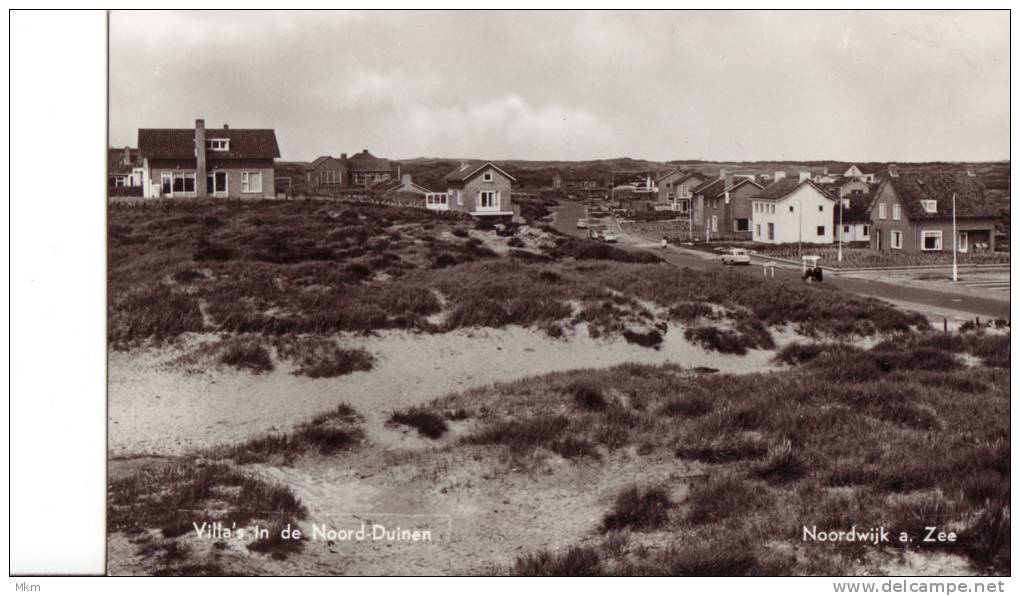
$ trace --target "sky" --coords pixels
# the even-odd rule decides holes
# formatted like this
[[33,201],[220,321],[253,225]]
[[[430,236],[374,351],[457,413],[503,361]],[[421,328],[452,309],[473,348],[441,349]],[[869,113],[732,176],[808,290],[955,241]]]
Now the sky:
[[976,161],[1009,159],[1009,14],[1005,11],[960,12],[881,11],[835,12],[786,11],[666,12],[481,12],[134,12],[114,11],[109,24],[109,118],[111,147],[137,146],[137,128],[187,128],[203,117],[207,127],[274,128],[284,161],[369,150],[377,156],[398,159],[433,157],[490,159],[579,160],[627,157],[659,161],[689,159],[719,160]]

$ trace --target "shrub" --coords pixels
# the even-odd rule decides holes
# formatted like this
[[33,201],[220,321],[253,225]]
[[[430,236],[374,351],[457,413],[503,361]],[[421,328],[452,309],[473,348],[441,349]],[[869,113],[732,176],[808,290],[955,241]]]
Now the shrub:
[[603,533],[628,528],[635,530],[655,530],[661,528],[668,521],[669,511],[673,504],[670,499],[667,491],[661,487],[646,487],[630,486],[622,491],[617,497],[613,509],[603,517],[600,529]]
[[359,348],[351,349],[339,347],[333,338],[304,337],[280,338],[276,343],[278,353],[281,358],[294,361],[297,366],[292,374],[307,376],[313,378],[333,378],[346,375],[354,372],[372,370],[376,359],[368,352]]
[[707,398],[696,395],[670,399],[664,404],[662,412],[670,416],[681,416],[691,418],[703,416],[711,412],[713,408],[713,402]]
[[571,396],[575,404],[579,407],[586,410],[604,410],[608,405],[607,401],[600,390],[589,383],[580,381],[573,383],[566,388],[566,393]]
[[777,352],[775,359],[778,362],[790,365],[802,364],[813,360],[820,355],[827,353],[844,353],[856,350],[851,346],[846,344],[816,343],[804,343],[794,342],[786,346]]
[[273,364],[269,353],[257,340],[238,340],[227,343],[220,355],[219,362],[225,365],[259,374],[273,370]]
[[729,330],[722,330],[716,327],[702,326],[689,328],[685,332],[685,339],[698,344],[708,350],[714,350],[724,354],[730,354],[743,355],[747,353],[748,343],[741,335]]
[[623,332],[623,337],[630,343],[636,344],[643,347],[659,347],[663,341],[663,334],[657,330],[652,330],[642,333],[628,329]]
[[426,410],[418,408],[412,408],[407,410],[393,413],[390,418],[390,422],[404,425],[416,428],[421,435],[432,439],[439,439],[448,429],[446,422],[440,417]]
[[747,482],[733,475],[727,474],[694,486],[688,498],[689,507],[687,517],[689,521],[695,524],[706,524],[722,521],[731,516],[745,514],[762,506],[766,497],[765,493],[754,488]]
[[602,574],[602,568],[598,554],[594,549],[587,547],[573,547],[559,554],[544,550],[521,557],[516,560],[511,573],[518,576],[533,576],[556,577],[597,576]]
[[537,416],[530,419],[502,421],[494,423],[465,437],[464,442],[472,444],[501,444],[511,446],[522,450],[529,449],[546,445],[558,437],[569,424],[569,420],[564,416]]

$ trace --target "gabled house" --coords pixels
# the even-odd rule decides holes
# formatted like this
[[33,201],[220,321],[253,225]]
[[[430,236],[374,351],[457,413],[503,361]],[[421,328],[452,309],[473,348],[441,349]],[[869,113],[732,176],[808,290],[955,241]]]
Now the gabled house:
[[843,243],[854,242],[870,242],[871,221],[870,206],[874,189],[870,189],[867,193],[852,192],[838,197],[839,202],[833,210],[833,219],[834,229],[841,235]]
[[705,182],[694,191],[697,208],[701,216],[701,223],[709,238],[752,239],[751,221],[753,216],[751,199],[764,188],[751,177],[745,176],[735,176],[722,170],[719,178]]
[[356,154],[346,159],[346,163],[349,173],[351,188],[369,188],[378,183],[393,179],[393,167],[389,160],[375,157],[365,148],[361,153]]
[[775,244],[795,243],[800,242],[812,244],[831,244],[835,238],[833,227],[833,210],[837,200],[810,179],[810,173],[803,171],[797,179],[785,177],[782,173],[777,172],[775,180],[769,185],[753,194],[751,198],[752,208],[752,237],[754,241]]
[[995,251],[995,231],[999,210],[995,202],[986,196],[984,186],[976,177],[963,173],[915,173],[899,171],[892,167],[888,176],[880,183],[869,206],[872,227],[871,248],[881,251],[897,250],[913,253],[953,251],[953,202],[955,194],[956,214],[956,244],[958,252]]
[[206,129],[202,119],[197,119],[194,128],[176,129],[138,129],[138,143],[143,171],[143,196],[150,198],[202,198],[207,197],[257,199],[275,197],[274,160],[280,156],[275,133],[272,129],[231,129],[226,125],[221,129]]
[[553,176],[553,189],[568,195],[573,195],[580,198],[602,198],[608,196],[610,185],[608,177],[593,173],[580,173],[570,172],[565,174],[558,171]]
[[320,156],[306,166],[306,178],[308,187],[314,189],[338,189],[347,186],[350,182],[346,154],[341,154],[341,158],[335,158],[331,156]]
[[512,217],[514,213],[511,192],[515,178],[491,162],[485,161],[464,161],[444,178],[448,188],[445,193],[426,193],[426,207],[433,210],[446,211],[460,211],[476,217]]
[[107,171],[109,188],[132,187],[138,187],[142,185],[143,171],[141,158],[137,149],[128,147],[122,149],[108,148],[108,162]]
[[871,171],[866,172],[860,167],[855,164],[849,167],[844,171],[843,176],[845,178],[858,179],[869,184],[874,183],[875,181],[875,174]]
[[694,197],[692,190],[707,180],[707,176],[697,173],[684,173],[678,170],[674,170],[655,181],[658,189],[658,197],[656,209],[674,211],[686,214],[690,212],[692,201]]
[[391,193],[407,193],[421,195],[423,196],[432,192],[431,190],[414,182],[410,174],[403,174],[400,179],[395,179],[381,182],[372,187],[372,191],[376,193],[386,194]]

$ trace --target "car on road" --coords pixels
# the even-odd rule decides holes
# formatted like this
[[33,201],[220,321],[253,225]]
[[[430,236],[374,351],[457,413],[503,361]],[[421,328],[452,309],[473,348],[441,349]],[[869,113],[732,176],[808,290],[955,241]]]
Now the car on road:
[[610,243],[617,243],[618,239],[617,235],[613,232],[608,230],[602,231],[601,239],[603,242]]
[[732,248],[726,250],[721,257],[721,260],[724,265],[750,265],[751,261],[750,256],[745,249],[736,248]]
[[576,226],[579,229],[587,229],[588,227],[588,221],[585,219],[578,219]]

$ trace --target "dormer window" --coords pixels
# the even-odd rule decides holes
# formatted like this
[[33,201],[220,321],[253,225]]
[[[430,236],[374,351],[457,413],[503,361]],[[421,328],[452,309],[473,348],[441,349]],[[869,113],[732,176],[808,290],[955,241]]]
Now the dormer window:
[[213,151],[229,151],[229,139],[207,139],[206,142],[206,149]]
[[484,172],[482,178],[483,182],[492,182],[494,178],[493,173],[490,171],[486,171],[488,172]]
[[937,201],[933,200],[922,200],[921,203],[926,213],[937,213]]

